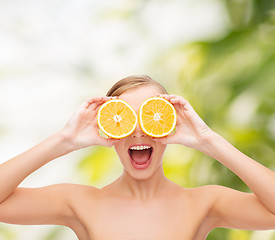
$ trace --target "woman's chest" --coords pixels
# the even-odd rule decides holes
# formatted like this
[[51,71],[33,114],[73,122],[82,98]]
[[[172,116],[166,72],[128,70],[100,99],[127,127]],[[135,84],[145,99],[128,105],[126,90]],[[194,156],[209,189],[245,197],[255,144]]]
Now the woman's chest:
[[103,201],[95,207],[90,208],[86,206],[86,210],[81,211],[79,217],[89,233],[91,240],[119,239],[124,240],[146,240],[163,239],[161,240],[193,239],[200,226],[205,214],[190,202],[180,203],[176,201],[158,201],[147,204],[136,204],[131,202]]

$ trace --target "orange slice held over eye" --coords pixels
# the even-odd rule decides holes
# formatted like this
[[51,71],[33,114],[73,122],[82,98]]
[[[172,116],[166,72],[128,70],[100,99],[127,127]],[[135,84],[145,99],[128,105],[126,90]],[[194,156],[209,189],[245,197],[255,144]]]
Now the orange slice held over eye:
[[99,128],[101,129],[103,133],[112,138],[118,139],[126,137],[130,135],[135,129],[137,125],[137,117],[136,113],[128,103],[120,99],[114,99],[108,101],[101,105],[98,111],[97,119]]
[[144,101],[140,107],[139,112],[139,122],[140,126],[144,133],[150,136],[155,137],[163,137],[170,134],[174,130],[176,125],[177,119],[176,111],[173,105],[167,100],[163,98],[159,97],[153,97]]

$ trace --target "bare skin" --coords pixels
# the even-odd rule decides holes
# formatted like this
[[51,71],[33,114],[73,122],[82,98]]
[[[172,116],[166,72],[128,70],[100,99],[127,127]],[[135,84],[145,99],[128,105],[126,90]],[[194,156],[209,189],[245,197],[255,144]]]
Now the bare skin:
[[[203,240],[211,230],[217,227],[235,228],[255,230],[264,229],[275,229],[275,173],[242,153],[220,136],[211,130],[196,113],[188,102],[183,97],[172,95],[160,95],[168,100],[175,106],[178,115],[177,130],[175,134],[159,139],[154,139],[144,134],[138,126],[132,135],[120,140],[106,139],[99,136],[96,120],[96,113],[101,104],[110,98],[91,98],[84,102],[75,113],[65,127],[29,150],[0,165],[0,222],[19,224],[50,224],[67,226],[72,229],[80,240],[103,240],[111,239],[134,240],[144,239]],[[60,184],[35,189],[19,188],[18,185],[30,174],[50,161],[76,150],[93,145],[100,145],[108,147],[114,146],[124,168],[123,174],[114,182],[100,189],[94,187],[74,184]],[[244,193],[220,186],[207,186],[191,189],[187,189],[177,185],[165,177],[162,166],[162,158],[167,144],[179,144],[196,149],[212,157],[230,169],[246,183],[253,193]],[[129,147],[137,144],[148,144],[153,147],[152,161],[148,168],[141,170],[136,169],[130,164],[128,151]],[[145,99],[160,94],[154,86],[143,86],[132,90],[127,91],[118,97],[125,100],[137,111],[140,105]]]

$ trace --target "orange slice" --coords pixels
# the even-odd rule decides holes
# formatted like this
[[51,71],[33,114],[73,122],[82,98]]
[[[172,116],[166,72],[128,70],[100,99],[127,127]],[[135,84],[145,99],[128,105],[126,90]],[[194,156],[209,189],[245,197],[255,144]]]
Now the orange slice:
[[148,135],[154,137],[163,137],[171,133],[175,129],[177,119],[176,112],[174,106],[170,102],[163,98],[157,97],[153,97],[144,101],[140,107],[139,112],[139,123],[142,130]]
[[99,108],[97,118],[99,128],[108,136],[112,138],[118,139],[126,137],[130,135],[135,129],[137,125],[137,114],[128,103],[120,99],[114,99],[106,102]]

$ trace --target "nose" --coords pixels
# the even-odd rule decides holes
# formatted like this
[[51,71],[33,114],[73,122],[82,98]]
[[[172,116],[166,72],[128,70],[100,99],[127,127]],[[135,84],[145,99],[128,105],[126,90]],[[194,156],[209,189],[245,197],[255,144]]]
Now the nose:
[[139,123],[138,123],[136,128],[132,134],[131,135],[132,137],[137,138],[145,137],[146,135],[142,130],[140,127]]

